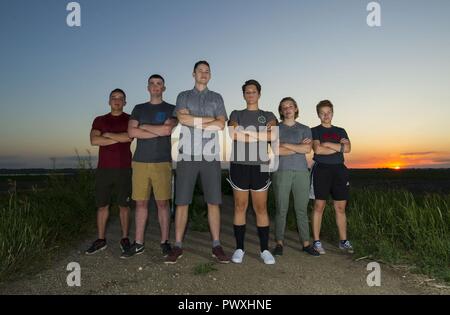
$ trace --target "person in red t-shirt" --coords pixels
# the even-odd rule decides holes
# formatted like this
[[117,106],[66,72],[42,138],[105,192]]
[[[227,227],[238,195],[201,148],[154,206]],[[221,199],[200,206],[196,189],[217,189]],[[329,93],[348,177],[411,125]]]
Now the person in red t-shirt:
[[131,246],[128,238],[130,209],[129,204],[131,192],[131,153],[130,146],[132,139],[129,138],[127,131],[128,127],[129,115],[123,112],[123,108],[126,103],[126,96],[123,90],[119,89],[115,89],[110,93],[109,102],[111,109],[110,113],[95,118],[90,135],[91,144],[95,146],[99,146],[99,156],[96,174],[95,192],[96,196],[96,204],[98,208],[97,216],[98,238],[86,251],[86,254],[91,255],[107,247],[105,232],[111,201],[111,197],[114,187],[117,193],[117,200],[120,210],[120,218],[122,230],[122,238],[120,242],[120,246],[123,252]]

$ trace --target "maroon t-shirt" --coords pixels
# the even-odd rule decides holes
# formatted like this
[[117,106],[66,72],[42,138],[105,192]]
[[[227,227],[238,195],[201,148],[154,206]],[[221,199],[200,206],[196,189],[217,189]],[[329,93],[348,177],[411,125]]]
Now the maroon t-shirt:
[[[127,142],[125,143],[116,143],[111,145],[99,147],[99,156],[97,168],[131,168],[131,158],[132,156],[130,148],[131,142]],[[114,116],[110,113],[102,116],[96,117],[92,125],[92,129],[99,130],[102,134],[106,132],[119,133],[127,132],[128,127],[129,115],[125,112],[118,116]]]

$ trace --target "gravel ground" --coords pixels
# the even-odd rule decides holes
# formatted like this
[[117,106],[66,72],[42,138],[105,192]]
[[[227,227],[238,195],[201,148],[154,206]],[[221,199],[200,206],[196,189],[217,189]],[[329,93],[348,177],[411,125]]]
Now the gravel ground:
[[[248,214],[246,241],[246,254],[243,265],[213,263],[215,270],[202,274],[195,274],[194,269],[200,265],[215,261],[211,257],[211,243],[209,233],[202,233],[188,230],[184,243],[185,251],[183,256],[176,265],[165,265],[159,247],[159,230],[155,211],[151,211],[146,236],[146,248],[144,254],[125,260],[119,258],[120,254],[119,242],[120,238],[120,230],[118,221],[110,223],[108,229],[108,249],[91,256],[85,256],[84,251],[96,235],[82,242],[65,257],[55,261],[52,267],[26,279],[0,284],[0,294],[191,294],[368,294],[450,294],[450,289],[422,276],[409,273],[407,268],[394,268],[381,263],[381,287],[369,287],[366,282],[368,260],[355,261],[351,256],[341,253],[334,244],[324,243],[327,254],[320,257],[311,257],[301,252],[297,234],[291,231],[287,231],[286,244],[283,257],[278,257],[275,265],[264,265],[259,257],[259,246],[253,213]],[[232,227],[232,199],[226,195],[222,209],[222,244],[230,256],[235,244]],[[69,287],[65,281],[69,273],[65,268],[69,262],[78,262],[81,267],[81,287]]]

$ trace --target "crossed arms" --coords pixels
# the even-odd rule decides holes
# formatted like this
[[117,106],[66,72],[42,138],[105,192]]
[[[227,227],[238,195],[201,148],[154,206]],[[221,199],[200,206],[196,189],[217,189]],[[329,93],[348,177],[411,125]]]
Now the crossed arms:
[[169,118],[161,125],[153,125],[147,124],[139,125],[139,122],[136,120],[130,119],[128,125],[128,136],[132,138],[143,139],[149,139],[158,137],[163,136],[170,136],[174,127],[178,124],[176,119]]
[[235,140],[243,142],[271,141],[275,141],[277,138],[277,134],[276,129],[272,129],[271,127],[276,125],[276,120],[270,120],[266,126],[266,130],[258,132],[245,129],[238,125],[238,123],[234,121],[231,121],[229,127],[229,134],[232,140]]
[[341,143],[337,143],[325,142],[322,143],[318,140],[313,140],[312,146],[314,151],[316,154],[325,155],[330,155],[341,151],[341,144],[345,145],[344,146],[344,150],[343,153],[350,153],[351,149],[351,144],[349,140],[345,138],[342,138],[340,142]]
[[120,133],[116,133],[106,132],[102,134],[100,130],[94,129],[92,129],[90,135],[90,139],[91,145],[96,146],[106,146],[111,145],[117,143],[123,143],[130,142],[133,140],[129,137],[127,132]]
[[298,153],[303,154],[309,153],[311,152],[312,144],[312,140],[308,138],[306,138],[300,143],[296,144],[284,143],[280,143],[279,147],[278,154],[282,156],[290,155]]
[[225,125],[225,120],[226,120],[224,116],[210,117],[200,117],[191,115],[188,109],[184,108],[176,111],[178,121],[183,125],[200,129],[215,130],[220,130],[224,129]]

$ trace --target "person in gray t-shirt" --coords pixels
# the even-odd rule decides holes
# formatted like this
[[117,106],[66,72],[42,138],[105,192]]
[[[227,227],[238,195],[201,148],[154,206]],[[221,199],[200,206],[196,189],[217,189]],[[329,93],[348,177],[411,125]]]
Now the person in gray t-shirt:
[[259,108],[259,101],[261,94],[261,85],[255,80],[248,80],[242,87],[243,95],[246,102],[246,109],[232,112],[229,123],[229,131],[233,144],[233,158],[230,164],[229,176],[228,180],[233,189],[234,199],[234,232],[236,239],[236,249],[232,258],[233,263],[242,263],[244,255],[244,242],[246,226],[246,216],[249,194],[251,190],[252,205],[256,214],[257,228],[260,241],[260,256],[265,264],[274,264],[275,260],[268,249],[269,231],[270,224],[267,209],[267,201],[268,189],[271,183],[269,172],[262,165],[268,162],[267,150],[269,142],[276,138],[276,129],[277,119],[273,113],[264,111]]
[[[242,141],[234,140],[232,148],[231,162],[235,164],[248,165],[256,165],[269,164],[269,157],[268,146],[269,142],[265,140],[253,141]],[[276,116],[271,112],[259,109],[251,110],[247,109],[233,111],[230,116],[229,124],[237,123],[240,128],[249,132],[257,132],[262,128],[266,128],[268,123],[272,121],[277,121]]]
[[312,146],[312,134],[310,128],[296,121],[299,115],[299,110],[296,101],[290,97],[286,97],[281,100],[278,110],[282,121],[279,125],[279,166],[277,171],[273,175],[274,190],[276,203],[276,234],[275,232],[276,245],[272,253],[277,256],[283,255],[284,235],[291,191],[292,191],[294,199],[294,206],[300,238],[303,244],[303,251],[311,255],[316,256],[320,255],[310,244],[310,239],[309,222],[307,214],[307,208],[309,200],[310,180],[310,175],[307,164],[305,154],[311,152]]
[[221,95],[208,89],[207,85],[211,77],[209,64],[205,61],[200,61],[195,64],[193,74],[195,81],[194,89],[182,92],[178,96],[174,113],[181,124],[179,153],[176,169],[176,212],[175,216],[176,238],[175,246],[165,262],[169,264],[176,263],[183,253],[182,242],[187,222],[189,205],[192,201],[195,184],[200,175],[205,200],[208,206],[208,214],[212,243],[212,255],[221,263],[229,263],[229,258],[224,252],[220,242],[220,205],[222,200],[221,189],[221,170],[218,131],[224,129],[227,116]]
[[131,248],[123,253],[122,258],[127,258],[144,252],[144,233],[148,215],[148,202],[150,198],[150,192],[153,190],[158,211],[158,215],[161,233],[161,247],[163,255],[167,255],[171,248],[169,242],[170,215],[169,210],[169,202],[172,192],[171,181],[172,177],[171,154],[171,134],[178,122],[172,116],[174,106],[163,101],[163,93],[165,89],[165,82],[162,76],[155,74],[148,79],[147,89],[150,94],[150,101],[142,104],[136,105],[131,114],[128,127],[129,137],[137,139],[137,146],[133,158],[132,167],[133,171],[132,178],[132,197],[136,202],[136,234],[135,241]]

